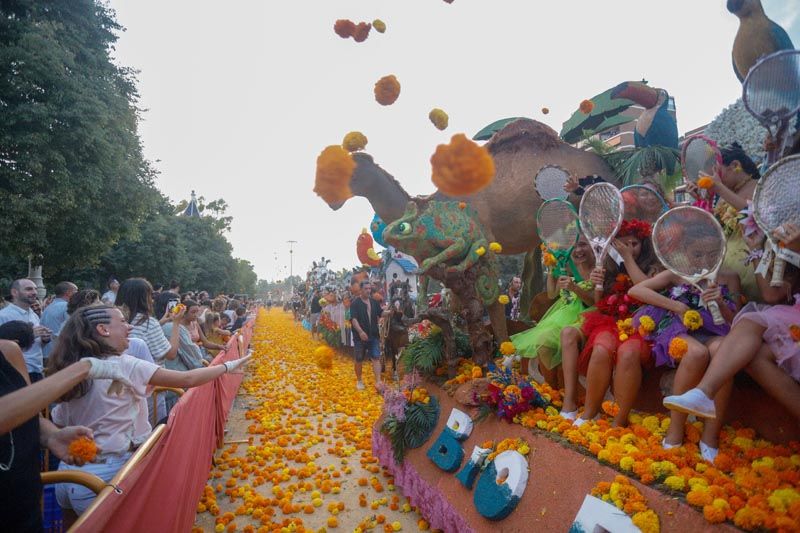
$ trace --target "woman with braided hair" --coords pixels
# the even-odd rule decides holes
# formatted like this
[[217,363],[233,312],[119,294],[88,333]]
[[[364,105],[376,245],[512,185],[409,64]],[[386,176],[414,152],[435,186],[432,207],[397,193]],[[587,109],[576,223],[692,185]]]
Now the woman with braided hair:
[[[78,309],[65,324],[49,360],[48,375],[85,358],[116,361],[124,379],[114,381],[107,379],[84,380],[67,392],[52,411],[53,420],[57,426],[74,425],[86,426],[92,430],[96,444],[101,451],[95,462],[80,466],[61,464],[60,470],[81,469],[110,481],[135,450],[149,435],[152,429],[148,421],[146,395],[149,387],[158,386],[188,388],[201,385],[237,369],[248,361],[248,357],[218,365],[186,371],[173,371],[124,353],[128,347],[128,335],[131,328],[120,309],[105,303]],[[59,484],[56,490],[57,499],[62,508],[72,509],[79,515],[90,505],[95,495],[87,488],[70,484]]]

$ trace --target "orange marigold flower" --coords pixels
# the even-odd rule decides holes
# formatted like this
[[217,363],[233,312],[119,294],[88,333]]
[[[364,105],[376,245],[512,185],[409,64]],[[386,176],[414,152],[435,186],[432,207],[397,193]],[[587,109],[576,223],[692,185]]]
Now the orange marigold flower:
[[356,165],[348,152],[338,145],[333,145],[325,148],[317,159],[317,165],[314,191],[328,203],[334,203],[343,202],[353,196],[349,185],[351,176]]
[[362,133],[358,131],[351,131],[345,135],[342,143],[342,147],[349,152],[356,152],[364,149],[368,142],[367,137]]
[[792,339],[796,342],[800,342],[800,325],[794,324],[793,324],[789,326],[789,331]]
[[446,112],[438,108],[433,108],[428,115],[430,120],[437,129],[441,130],[445,130],[448,126],[449,118]]
[[432,170],[432,180],[435,186],[443,193],[450,196],[460,196],[472,194],[486,187],[494,179],[495,169],[493,159],[487,150],[470,140],[463,134],[457,134],[451,138],[450,144],[444,145],[439,145],[431,158]]
[[503,355],[511,355],[516,353],[516,349],[511,341],[503,341],[500,346],[500,353]]
[[545,107],[544,106],[541,110],[542,114],[546,115],[549,114],[549,108]]
[[355,33],[356,26],[353,22],[347,19],[340,19],[335,22],[334,26],[334,30],[336,34],[345,39],[351,37]]
[[714,186],[714,182],[712,178],[707,176],[704,176],[697,180],[697,186],[702,189],[710,189]]
[[375,19],[372,23],[372,27],[379,33],[383,34],[386,30],[386,25],[383,21],[379,19]]
[[688,350],[688,343],[683,339],[679,337],[674,337],[670,342],[668,352],[671,357],[676,361],[680,361],[685,354]]
[[362,42],[366,40],[368,36],[372,26],[370,23],[360,22],[362,23],[357,24],[353,33],[353,39],[357,42]]
[[68,447],[68,453],[69,455],[86,463],[91,462],[96,458],[98,450],[97,446],[94,440],[85,436],[81,436],[71,441]]
[[591,100],[586,99],[580,102],[579,108],[580,112],[584,114],[590,114],[593,110],[595,105],[593,101]]
[[380,104],[386,106],[393,104],[399,96],[400,92],[400,83],[394,75],[383,76],[375,85],[374,92],[376,101]]
[[705,505],[703,508],[703,515],[706,520],[711,523],[723,523],[726,519],[726,515],[725,511],[716,507],[712,505]]

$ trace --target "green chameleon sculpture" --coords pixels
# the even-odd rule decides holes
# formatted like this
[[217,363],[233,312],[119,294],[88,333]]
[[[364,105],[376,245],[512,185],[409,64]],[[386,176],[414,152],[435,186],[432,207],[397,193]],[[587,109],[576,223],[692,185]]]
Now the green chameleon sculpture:
[[472,346],[476,360],[487,361],[492,352],[492,338],[482,327],[484,308],[488,308],[494,331],[500,341],[507,339],[504,309],[499,302],[498,261],[486,237],[475,210],[464,203],[453,201],[429,201],[420,213],[416,202],[410,201],[401,217],[387,226],[383,233],[383,239],[395,248],[412,256],[419,262],[419,274],[428,275],[440,281],[455,294],[462,306],[462,313],[468,325]]

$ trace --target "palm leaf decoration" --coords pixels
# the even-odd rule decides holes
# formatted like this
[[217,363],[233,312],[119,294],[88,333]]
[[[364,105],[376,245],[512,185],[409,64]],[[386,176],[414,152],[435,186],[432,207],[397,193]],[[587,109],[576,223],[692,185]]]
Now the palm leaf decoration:
[[437,423],[440,409],[438,400],[431,395],[429,403],[415,403],[407,405],[405,411],[405,420],[400,420],[394,416],[388,416],[381,426],[381,432],[388,436],[392,447],[395,461],[398,465],[403,463],[406,450],[420,447],[429,439]]
[[401,359],[405,372],[412,372],[415,368],[424,373],[432,373],[441,363],[443,359],[444,345],[441,334],[432,334],[425,338],[421,338],[414,341],[407,346],[403,351]]
[[[663,170],[669,177],[676,173],[680,160],[680,153],[677,149],[661,146],[651,146],[627,152],[615,152],[609,155],[606,159],[615,171],[624,185],[630,185],[639,181],[644,177],[651,176]],[[628,157],[623,157],[624,153]]]

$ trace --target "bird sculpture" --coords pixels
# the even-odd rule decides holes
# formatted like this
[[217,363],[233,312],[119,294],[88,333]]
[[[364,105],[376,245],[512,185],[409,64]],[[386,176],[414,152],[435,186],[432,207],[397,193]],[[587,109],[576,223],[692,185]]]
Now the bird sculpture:
[[374,249],[374,244],[372,236],[369,233],[366,228],[363,228],[361,233],[358,237],[356,247],[357,255],[362,264],[372,267],[378,267],[381,263],[381,257]]
[[370,229],[374,240],[376,242],[381,246],[386,247],[386,245],[383,239],[383,232],[387,225],[380,217],[376,212],[370,225]]
[[786,31],[779,25],[767,17],[760,0],[727,0],[727,10],[739,18],[740,24],[734,40],[732,52],[732,59],[734,71],[739,81],[743,82],[749,71],[760,57],[785,49],[793,49],[794,45]]
[[678,149],[678,133],[676,119],[669,113],[669,96],[666,90],[653,88],[642,82],[623,82],[613,89],[610,98],[623,98],[631,100],[646,109],[638,118],[634,132],[634,140],[636,148],[644,148],[654,146],[660,146]]

